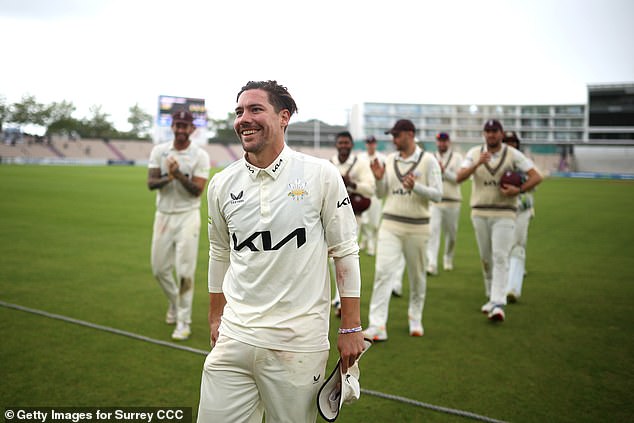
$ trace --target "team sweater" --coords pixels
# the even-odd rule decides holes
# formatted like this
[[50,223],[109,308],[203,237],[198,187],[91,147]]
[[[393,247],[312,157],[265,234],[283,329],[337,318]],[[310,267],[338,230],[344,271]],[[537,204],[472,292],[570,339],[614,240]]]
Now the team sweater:
[[441,207],[459,207],[462,197],[460,186],[456,181],[457,172],[463,159],[461,155],[450,148],[446,153],[442,154],[437,151],[434,154],[435,158],[442,164],[444,171],[442,175],[443,185],[443,192],[442,201],[436,204]]
[[[503,145],[500,151],[493,155],[490,161],[479,166],[472,175],[472,190],[470,203],[472,210],[472,216],[497,217],[509,217],[514,218],[517,208],[517,196],[505,196],[501,193],[499,182],[505,171],[518,171],[526,172],[533,167],[532,162],[516,149]],[[469,149],[462,167],[466,167],[471,163],[477,162],[481,153],[487,146],[481,145]]]
[[373,197],[375,190],[375,179],[370,168],[370,162],[356,154],[350,154],[346,161],[342,163],[339,160],[338,155],[334,155],[330,160],[337,168],[342,176],[349,175],[350,181],[356,184],[356,189],[352,189],[351,187],[347,187],[348,192],[352,193],[356,193],[366,197]]
[[[418,224],[428,223],[430,215],[429,206],[430,199],[438,202],[442,196],[442,181],[440,167],[432,154],[422,151],[418,146],[415,152],[407,159],[400,158],[399,153],[395,152],[386,157],[386,172],[377,187],[377,193],[380,198],[385,196],[385,203],[383,209],[383,220],[395,220],[403,223]],[[408,190],[403,187],[402,177],[411,171],[415,177],[415,186],[413,190]]]

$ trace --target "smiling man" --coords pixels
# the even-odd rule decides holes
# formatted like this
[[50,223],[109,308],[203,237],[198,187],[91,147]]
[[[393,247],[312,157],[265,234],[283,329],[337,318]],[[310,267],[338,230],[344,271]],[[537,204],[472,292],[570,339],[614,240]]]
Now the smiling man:
[[284,133],[297,106],[286,88],[273,81],[251,81],[238,92],[234,127],[245,152],[244,157],[213,176],[208,189],[208,197],[210,253],[209,257],[210,331],[212,350],[206,358],[202,376],[198,422],[258,422],[265,414],[267,422],[315,422],[317,413],[316,396],[322,383],[330,347],[328,338],[329,324],[330,288],[327,257],[334,257],[338,286],[342,299],[342,314],[337,345],[340,353],[342,373],[354,364],[364,347],[359,308],[360,274],[354,215],[345,185],[336,167],[327,161],[295,152],[285,144]]

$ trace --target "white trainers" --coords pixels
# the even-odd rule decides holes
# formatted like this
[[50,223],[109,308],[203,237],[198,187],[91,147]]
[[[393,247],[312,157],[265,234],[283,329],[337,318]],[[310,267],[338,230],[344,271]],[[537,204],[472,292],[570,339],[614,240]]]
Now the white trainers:
[[386,341],[388,337],[384,326],[380,327],[369,326],[364,332],[364,337],[365,337],[374,341]]
[[409,330],[410,336],[415,337],[422,337],[424,334],[424,330],[421,322],[420,321],[410,320],[409,323]]
[[191,332],[189,324],[178,322],[171,336],[173,340],[177,340],[179,341],[186,340],[190,337]]
[[176,316],[176,307],[171,303],[170,303],[167,310],[165,319],[165,323],[171,325],[175,324],[177,319]]
[[443,269],[446,271],[452,271],[453,269],[453,263],[449,261],[445,261],[443,264]]
[[484,314],[489,314],[492,310],[495,305],[493,302],[489,301],[481,307],[481,312]]
[[427,274],[429,275],[436,276],[438,273],[437,268],[434,266],[428,266],[426,270]]
[[488,315],[488,319],[492,321],[496,321],[503,322],[505,319],[505,314],[502,306],[500,305],[494,305],[493,309],[492,309]]
[[515,294],[517,293],[510,291],[512,292],[507,293],[507,303],[516,303],[518,299],[519,295]]

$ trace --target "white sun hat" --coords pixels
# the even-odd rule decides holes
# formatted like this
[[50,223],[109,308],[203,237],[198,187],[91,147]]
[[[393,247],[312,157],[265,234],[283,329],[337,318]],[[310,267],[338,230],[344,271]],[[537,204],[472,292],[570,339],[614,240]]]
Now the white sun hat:
[[359,381],[360,372],[358,364],[361,357],[368,349],[372,345],[372,341],[364,338],[364,350],[355,362],[353,366],[349,367],[346,374],[342,375],[339,359],[332,373],[324,383],[320,389],[317,398],[317,404],[320,415],[326,420],[333,423],[337,418],[343,404],[349,404],[359,399],[361,393]]

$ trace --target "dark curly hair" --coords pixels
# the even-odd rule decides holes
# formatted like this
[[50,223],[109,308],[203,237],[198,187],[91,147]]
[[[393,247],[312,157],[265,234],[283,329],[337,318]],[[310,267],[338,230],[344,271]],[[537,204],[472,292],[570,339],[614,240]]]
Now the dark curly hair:
[[236,100],[237,101],[242,93],[248,90],[257,89],[262,89],[268,93],[269,102],[272,104],[276,112],[285,109],[289,111],[291,116],[298,111],[297,105],[285,86],[280,85],[274,80],[269,80],[267,81],[250,81],[245,85],[241,89],[237,95]]

